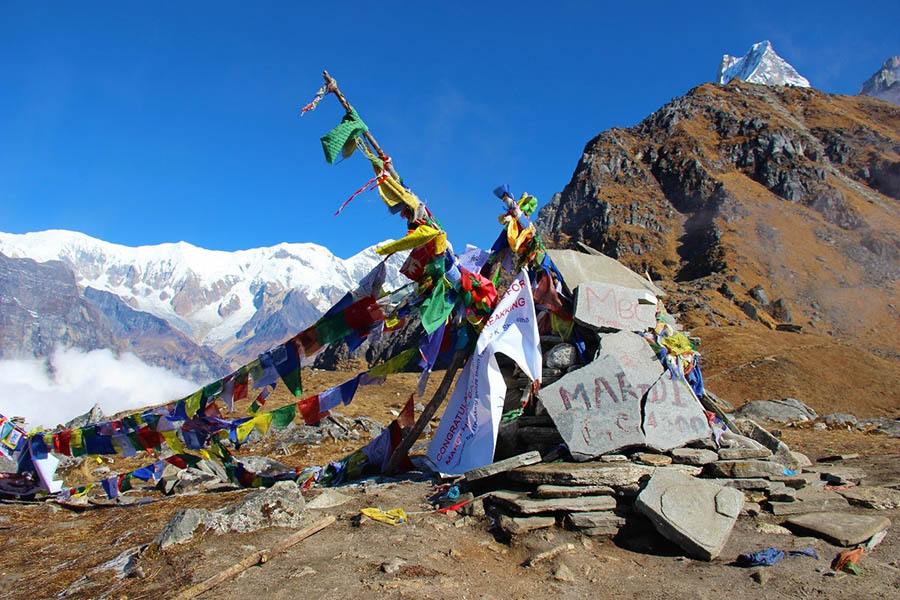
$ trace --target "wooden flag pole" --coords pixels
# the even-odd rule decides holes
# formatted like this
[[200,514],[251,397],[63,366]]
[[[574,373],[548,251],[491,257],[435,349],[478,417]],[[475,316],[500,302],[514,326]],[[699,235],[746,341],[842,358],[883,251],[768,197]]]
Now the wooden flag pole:
[[437,390],[410,431],[402,440],[393,453],[385,470],[386,474],[391,475],[396,473],[401,463],[432,417],[444,400],[457,372],[465,362],[467,353],[461,350],[456,352]]
[[[330,92],[334,93],[341,104],[348,113],[353,108],[338,87],[336,80],[330,76],[327,70],[323,70],[323,77],[327,85]],[[384,152],[371,133],[368,130],[363,133],[366,139],[378,155],[380,157],[388,156]],[[386,166],[389,173],[398,183],[401,179],[394,169],[392,164],[389,161]]]

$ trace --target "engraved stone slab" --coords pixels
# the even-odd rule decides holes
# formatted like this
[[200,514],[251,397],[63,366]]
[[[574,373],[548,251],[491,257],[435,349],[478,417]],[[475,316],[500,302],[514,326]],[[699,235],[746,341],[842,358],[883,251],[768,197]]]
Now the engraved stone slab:
[[644,411],[643,430],[645,434],[645,445],[663,451],[682,446],[690,441],[711,436],[711,431],[701,405],[688,384],[680,378],[674,378],[667,372],[651,387],[647,394]]
[[615,329],[629,331],[644,331],[655,326],[656,320],[656,304],[655,297],[647,292],[610,284],[595,282],[585,282],[577,287],[574,320],[580,324],[596,330],[607,329]]

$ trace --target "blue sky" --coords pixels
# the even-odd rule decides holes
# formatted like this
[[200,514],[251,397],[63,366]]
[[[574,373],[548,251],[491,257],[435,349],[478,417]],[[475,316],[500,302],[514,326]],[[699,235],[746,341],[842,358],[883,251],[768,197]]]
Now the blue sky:
[[17,233],[54,228],[72,229],[116,243],[135,245],[184,240],[203,247],[229,250],[292,242],[317,242],[346,257],[379,240],[403,235],[403,220],[389,215],[374,192],[356,198],[339,217],[332,216],[337,207],[372,175],[366,161],[357,155],[334,167],[325,164],[318,138],[339,121],[342,111],[333,96],[300,120],[299,111],[320,85],[323,67],[332,73],[413,190],[426,202],[448,230],[452,243],[489,245],[497,234],[500,207],[490,191],[503,182],[536,195],[542,204],[567,183],[586,143],[603,129],[633,125],[668,101],[713,78],[723,53],[744,54],[752,43],[766,39],[818,89],[852,95],[889,55],[900,54],[900,3],[782,2],[679,3],[523,2],[390,3],[220,2],[75,3],[4,2],[0,7],[0,230]]

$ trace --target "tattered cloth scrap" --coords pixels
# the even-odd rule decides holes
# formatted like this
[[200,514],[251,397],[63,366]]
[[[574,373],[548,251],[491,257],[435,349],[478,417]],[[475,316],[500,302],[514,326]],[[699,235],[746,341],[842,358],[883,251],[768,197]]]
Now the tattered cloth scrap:
[[771,566],[777,563],[787,555],[791,557],[802,556],[807,556],[818,560],[819,558],[814,548],[810,548],[799,550],[790,550],[786,552],[775,548],[769,548],[755,553],[741,554],[736,561],[737,565],[742,567]]
[[359,511],[364,515],[372,519],[392,525],[397,525],[405,523],[408,517],[404,510],[400,508],[392,509],[387,511],[383,511],[377,508],[364,508]]
[[832,568],[836,571],[844,571],[849,572],[855,575],[860,575],[861,573],[856,563],[860,560],[864,553],[864,547],[860,547],[855,549],[843,551],[838,554],[835,559]]

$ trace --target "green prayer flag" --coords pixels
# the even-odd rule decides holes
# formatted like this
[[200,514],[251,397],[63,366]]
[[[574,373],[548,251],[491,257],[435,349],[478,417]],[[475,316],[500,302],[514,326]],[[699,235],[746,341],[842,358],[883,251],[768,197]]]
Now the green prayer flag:
[[368,374],[373,377],[380,377],[400,372],[407,367],[414,357],[418,355],[419,351],[415,346],[402,352],[384,363],[369,370]]
[[280,429],[288,426],[295,419],[297,405],[296,403],[292,403],[272,411],[272,419],[271,424],[275,427]]
[[349,335],[351,331],[347,323],[345,313],[342,311],[330,317],[324,318],[316,324],[316,334],[318,342],[322,345],[326,345],[340,340]]
[[341,122],[325,135],[321,139],[322,146],[328,163],[333,164],[348,142],[357,136],[368,131],[368,127],[361,119],[354,109],[351,108],[344,116]]
[[445,323],[453,308],[453,303],[449,301],[443,283],[439,282],[434,288],[432,296],[424,301],[421,306],[421,318],[423,327],[429,335],[438,329]]

